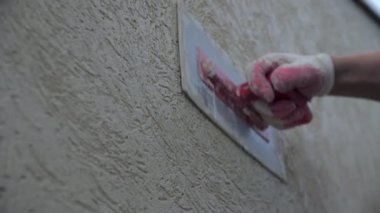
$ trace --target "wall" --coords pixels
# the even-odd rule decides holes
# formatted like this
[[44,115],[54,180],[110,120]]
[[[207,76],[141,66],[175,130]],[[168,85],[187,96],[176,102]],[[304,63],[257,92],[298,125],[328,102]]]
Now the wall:
[[[311,125],[279,133],[288,169],[289,183],[283,183],[269,173],[233,143],[217,128],[184,96],[180,86],[176,7],[175,1],[95,1],[0,0],[0,7],[0,169],[0,211],[9,213],[28,212],[270,212],[378,212],[380,207],[376,199],[380,196],[379,165],[380,109],[378,103],[336,98],[323,98],[315,101],[311,105],[316,117]],[[241,68],[262,54],[273,51],[304,53],[326,52],[339,54],[379,49],[380,45],[380,29],[349,1],[315,1],[292,0],[282,1],[185,1],[207,30],[228,53],[237,67]]]

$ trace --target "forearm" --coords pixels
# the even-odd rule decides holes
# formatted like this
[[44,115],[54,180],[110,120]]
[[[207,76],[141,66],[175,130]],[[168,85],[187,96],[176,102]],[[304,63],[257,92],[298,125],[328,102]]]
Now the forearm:
[[342,96],[357,97],[370,99],[380,101],[380,52],[376,52],[374,53],[370,53],[358,55],[351,56],[337,57],[332,57],[335,71],[335,83],[330,95]]

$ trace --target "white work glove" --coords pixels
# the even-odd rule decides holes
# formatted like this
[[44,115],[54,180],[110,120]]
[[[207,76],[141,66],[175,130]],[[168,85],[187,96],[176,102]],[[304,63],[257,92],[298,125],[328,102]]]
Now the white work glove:
[[[262,116],[266,122],[280,129],[285,129],[311,122],[312,117],[310,110],[306,103],[300,105],[300,98],[309,101],[315,96],[322,96],[328,94],[332,90],[334,82],[334,68],[332,60],[330,56],[326,54],[321,54],[309,56],[290,54],[275,53],[266,55],[255,62],[251,69],[250,75],[248,79],[250,87],[254,94],[266,101],[257,102],[254,107]],[[294,101],[297,106],[294,111],[285,116],[277,117],[273,115],[270,105],[275,99],[276,93],[287,94],[293,94],[290,98]],[[298,96],[298,98],[293,97]]]

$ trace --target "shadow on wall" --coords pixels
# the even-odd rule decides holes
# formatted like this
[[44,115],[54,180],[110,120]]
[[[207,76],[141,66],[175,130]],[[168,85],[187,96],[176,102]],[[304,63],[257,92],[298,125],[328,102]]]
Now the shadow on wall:
[[365,12],[366,12],[373,21],[380,25],[380,1],[378,0],[369,0],[365,1],[361,0],[354,0],[353,2],[358,6]]

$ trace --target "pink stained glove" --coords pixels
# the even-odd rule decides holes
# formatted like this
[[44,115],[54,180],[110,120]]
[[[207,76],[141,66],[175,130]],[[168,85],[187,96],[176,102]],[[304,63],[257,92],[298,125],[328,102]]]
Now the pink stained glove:
[[[240,85],[237,85],[226,76],[221,68],[213,63],[202,50],[201,48],[197,48],[197,68],[201,79],[215,94],[225,105],[235,112],[236,115],[246,122],[250,126],[259,130],[267,129],[268,125],[254,108],[256,102],[261,100],[252,93],[252,92],[247,82]],[[283,117],[292,113],[296,108],[296,104],[292,101],[279,96],[276,100],[268,106],[268,112],[278,117]]]
[[310,56],[290,54],[274,53],[265,56],[259,59],[251,68],[252,69],[249,78],[250,87],[254,94],[258,96],[267,102],[256,102],[255,108],[262,116],[265,121],[275,127],[281,129],[285,129],[311,122],[312,114],[307,104],[298,105],[296,109],[289,115],[282,117],[274,116],[270,109],[270,104],[275,98],[275,93],[287,93],[300,94],[305,100],[310,100],[315,96],[322,96],[328,94],[332,89],[334,82],[334,68],[332,60],[330,56],[326,54],[321,54]]

